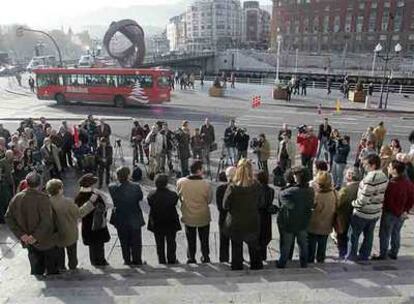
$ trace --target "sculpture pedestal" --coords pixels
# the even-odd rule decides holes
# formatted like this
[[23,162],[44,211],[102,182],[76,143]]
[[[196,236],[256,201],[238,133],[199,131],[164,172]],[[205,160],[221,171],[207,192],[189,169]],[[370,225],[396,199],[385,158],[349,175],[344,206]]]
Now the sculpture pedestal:
[[285,88],[273,88],[272,94],[273,98],[273,99],[282,100],[288,100],[288,96],[287,89]]
[[212,87],[209,88],[209,96],[214,97],[223,97],[224,95],[224,89],[222,88],[220,88],[212,86]]

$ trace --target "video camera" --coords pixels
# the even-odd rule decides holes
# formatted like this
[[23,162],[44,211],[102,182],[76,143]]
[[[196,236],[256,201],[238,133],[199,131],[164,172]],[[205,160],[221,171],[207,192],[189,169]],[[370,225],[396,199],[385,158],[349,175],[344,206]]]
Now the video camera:
[[254,150],[258,150],[256,149],[260,148],[261,144],[262,144],[260,140],[259,139],[255,137],[256,138],[252,138],[250,142],[250,148]]

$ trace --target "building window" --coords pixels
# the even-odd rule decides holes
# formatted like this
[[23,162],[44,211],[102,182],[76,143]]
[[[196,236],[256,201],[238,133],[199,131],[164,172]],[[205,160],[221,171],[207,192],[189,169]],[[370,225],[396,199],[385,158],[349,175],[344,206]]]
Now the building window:
[[334,32],[336,32],[336,33],[340,31],[340,16],[335,16],[334,21]]
[[363,16],[359,16],[357,17],[356,32],[362,32],[363,25],[363,21],[364,17]]
[[368,31],[371,32],[375,32],[376,30],[376,23],[377,15],[376,10],[372,10],[369,18]]

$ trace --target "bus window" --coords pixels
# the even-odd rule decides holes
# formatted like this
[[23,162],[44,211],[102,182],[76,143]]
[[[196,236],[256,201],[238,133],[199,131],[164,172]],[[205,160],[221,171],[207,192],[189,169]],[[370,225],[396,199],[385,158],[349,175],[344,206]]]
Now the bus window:
[[127,87],[135,85],[136,81],[135,76],[131,75],[119,75],[118,78],[118,86],[121,87]]
[[44,87],[48,85],[48,75],[44,74],[38,74],[36,78],[38,88],[39,87]]
[[72,86],[76,86],[85,85],[85,80],[84,75],[79,74],[73,74],[72,73],[70,82]]
[[107,76],[108,86],[113,87],[117,86],[116,85],[115,79],[117,78],[112,75],[109,75]]
[[59,85],[59,75],[55,74],[39,74],[41,75],[37,75],[37,83],[38,87],[42,87],[52,85]]
[[139,82],[140,82],[140,86],[143,88],[152,88],[153,86],[153,79],[151,75],[137,75],[136,77]]
[[157,86],[162,88],[169,87],[170,85],[170,81],[169,77],[165,76],[159,76],[157,82]]

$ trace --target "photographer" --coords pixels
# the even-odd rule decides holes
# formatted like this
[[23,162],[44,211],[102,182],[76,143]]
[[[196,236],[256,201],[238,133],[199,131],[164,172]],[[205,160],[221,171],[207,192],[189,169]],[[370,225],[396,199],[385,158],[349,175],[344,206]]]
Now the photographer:
[[236,121],[232,120],[229,122],[229,126],[225,129],[224,136],[224,144],[227,151],[226,164],[227,165],[228,165],[228,161],[230,158],[231,165],[234,165],[235,153],[235,143],[234,139],[237,129],[235,125],[235,122]]
[[237,150],[237,163],[243,158],[247,158],[247,152],[250,138],[248,134],[246,133],[246,129],[242,128],[239,128],[236,133],[235,138],[234,136],[235,146]]
[[309,171],[311,177],[313,175],[312,170],[313,172],[312,164],[313,166],[313,160],[316,156],[318,145],[318,138],[314,135],[312,127],[308,127],[305,125],[303,125],[298,128],[297,142],[301,156],[302,166],[306,167]]
[[97,149],[95,158],[96,158],[97,169],[98,171],[98,187],[102,189],[103,181],[103,177],[105,171],[105,181],[107,186],[109,185],[110,181],[110,168],[112,164],[113,160],[113,149],[111,145],[109,143],[108,139],[104,137],[103,136],[100,140],[99,146]]
[[145,137],[145,133],[139,122],[136,120],[134,120],[133,125],[134,125],[131,131],[130,141],[133,147],[133,165],[136,165],[138,162],[138,158],[139,156],[139,161],[140,163],[144,163],[144,153],[142,143]]

